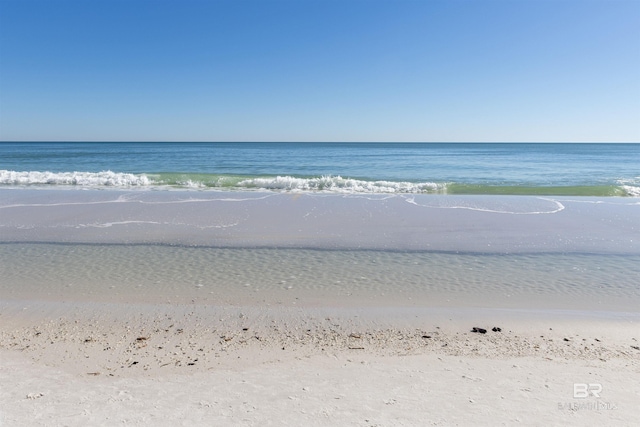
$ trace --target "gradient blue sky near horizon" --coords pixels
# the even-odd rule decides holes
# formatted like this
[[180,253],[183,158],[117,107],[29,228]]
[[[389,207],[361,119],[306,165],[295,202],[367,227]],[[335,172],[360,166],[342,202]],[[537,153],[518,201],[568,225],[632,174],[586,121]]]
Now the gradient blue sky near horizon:
[[0,0],[0,140],[127,141],[353,141],[640,142],[640,0],[491,0],[483,1],[273,0],[197,1],[127,0]]

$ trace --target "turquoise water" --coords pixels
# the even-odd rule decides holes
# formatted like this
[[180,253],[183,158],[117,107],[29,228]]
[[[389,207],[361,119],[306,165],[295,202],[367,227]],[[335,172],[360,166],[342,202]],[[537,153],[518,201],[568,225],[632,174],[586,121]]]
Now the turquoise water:
[[295,191],[342,193],[406,193],[607,196],[640,196],[640,144],[569,144],[437,143],[74,143],[57,142],[53,143],[0,143],[0,186],[66,186],[100,188],[159,188]]

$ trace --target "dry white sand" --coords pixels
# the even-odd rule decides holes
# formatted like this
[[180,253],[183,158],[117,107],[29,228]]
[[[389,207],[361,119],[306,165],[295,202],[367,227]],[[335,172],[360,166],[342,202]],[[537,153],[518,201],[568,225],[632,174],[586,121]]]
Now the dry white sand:
[[[640,379],[637,364],[631,367],[628,361],[593,362],[570,360],[544,360],[540,358],[470,357],[429,354],[404,356],[380,357],[365,353],[320,355],[273,362],[240,369],[227,368],[178,374],[158,374],[148,377],[112,377],[72,374],[3,353],[2,376],[2,425],[168,425],[359,425],[363,426],[424,425],[639,425],[637,383]],[[573,385],[575,381],[603,384],[602,399],[573,399]]]
[[[3,426],[41,425],[51,426],[122,425],[367,425],[636,425],[640,424],[640,337],[637,318],[631,314],[599,319],[581,314],[441,309],[432,311],[320,309],[198,306],[14,302],[2,303],[0,342],[1,421]],[[580,385],[574,398],[574,383],[591,384],[586,398]],[[487,329],[485,334],[471,332],[472,326]]]

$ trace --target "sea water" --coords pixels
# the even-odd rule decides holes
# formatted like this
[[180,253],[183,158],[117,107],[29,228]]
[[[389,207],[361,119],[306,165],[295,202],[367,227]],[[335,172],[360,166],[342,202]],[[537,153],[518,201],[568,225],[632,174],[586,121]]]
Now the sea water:
[[491,254],[412,251],[292,249],[288,248],[221,248],[155,245],[15,244],[0,245],[1,273],[0,289],[4,300],[29,300],[155,303],[189,303],[218,305],[319,306],[469,307],[482,308],[553,309],[588,311],[637,312],[640,290],[632,278],[640,278],[640,256],[617,254]]
[[572,144],[404,143],[113,143],[5,143],[0,144],[0,186],[62,186],[131,188],[136,187],[290,191],[315,191],[347,193],[512,194],[607,196],[640,196],[640,144]]
[[329,144],[257,143],[226,144],[8,143],[0,144],[0,293],[4,299],[72,299],[250,304],[353,304],[387,304],[424,306],[537,307],[589,310],[640,311],[640,203],[638,199],[638,144]]

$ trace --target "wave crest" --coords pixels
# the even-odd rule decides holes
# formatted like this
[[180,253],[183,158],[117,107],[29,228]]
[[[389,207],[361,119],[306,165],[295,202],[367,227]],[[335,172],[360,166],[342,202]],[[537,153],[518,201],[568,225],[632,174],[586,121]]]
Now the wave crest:
[[99,187],[105,186],[112,187],[147,186],[153,184],[146,175],[137,175],[126,173],[118,173],[110,171],[95,172],[64,172],[16,171],[0,170],[0,185],[63,185],[76,186]]
[[427,183],[394,182],[386,181],[368,181],[353,179],[346,179],[339,176],[326,176],[315,178],[297,178],[289,176],[279,176],[272,178],[254,178],[241,181],[236,184],[240,187],[262,189],[292,191],[319,191],[345,193],[426,193],[443,192],[446,188],[445,184]]
[[306,177],[280,176],[258,177],[204,173],[158,173],[136,174],[107,171],[97,172],[64,172],[18,171],[0,170],[0,186],[70,186],[90,188],[130,188],[135,187],[144,188],[202,190],[271,191],[280,192],[318,192],[344,194],[424,194],[509,195],[557,196],[640,197],[640,178],[618,180],[614,185],[552,186],[497,185],[447,182],[449,183],[392,181],[380,180],[376,181],[341,177],[329,175],[317,177]]
[[627,195],[633,197],[640,197],[640,177],[633,178],[635,179],[630,179],[618,180],[618,182]]

